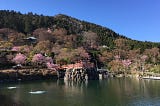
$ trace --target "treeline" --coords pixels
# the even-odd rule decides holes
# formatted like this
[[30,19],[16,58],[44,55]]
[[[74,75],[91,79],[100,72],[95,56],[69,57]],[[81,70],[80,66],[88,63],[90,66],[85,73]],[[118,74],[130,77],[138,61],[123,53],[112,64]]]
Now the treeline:
[[1,10],[0,13],[0,28],[10,28],[15,30],[19,32],[26,33],[26,34],[28,33],[32,33],[35,29],[45,27],[50,27],[53,23],[53,19],[52,17],[40,15],[34,14],[31,12],[27,14],[22,14],[19,12],[12,11],[6,10]]

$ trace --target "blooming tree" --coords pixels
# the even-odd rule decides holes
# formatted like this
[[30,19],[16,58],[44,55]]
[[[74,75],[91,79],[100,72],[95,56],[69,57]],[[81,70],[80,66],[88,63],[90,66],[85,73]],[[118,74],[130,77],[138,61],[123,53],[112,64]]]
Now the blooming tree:
[[12,61],[16,63],[17,64],[24,64],[26,60],[26,56],[24,54],[18,53],[15,57],[15,59],[14,57]]
[[81,60],[85,60],[89,59],[90,56],[89,55],[86,50],[82,47],[78,47],[80,48],[75,49],[74,54],[75,55],[74,58],[79,58]]
[[131,60],[127,59],[128,60],[122,60],[122,62],[123,66],[127,67],[132,63]]
[[110,69],[110,71],[116,72],[119,73],[117,72],[122,72],[123,66],[122,62],[118,60],[112,60],[112,61],[108,63],[108,65]]
[[58,65],[53,63],[53,59],[50,57],[46,57],[45,60],[47,68],[52,70],[56,71],[58,67]]
[[144,63],[148,57],[147,55],[143,55],[141,58],[141,59]]
[[46,57],[45,60],[46,63],[53,63],[53,59],[50,57]]
[[122,60],[122,64],[123,64],[125,70],[128,70],[130,64],[131,65],[132,64],[131,60],[127,59],[128,60]]
[[40,54],[35,54],[32,59],[32,62],[37,63],[43,64],[41,63],[45,62],[45,58],[42,54],[38,53]]
[[118,56],[117,54],[115,57],[114,55],[115,60],[119,60],[120,58],[119,54]]
[[10,50],[15,51],[20,51],[21,47],[19,46],[15,46]]
[[50,69],[56,71],[58,67],[58,65],[53,63],[47,62],[46,64],[48,69]]
[[141,58],[141,70],[144,71],[145,71],[145,63],[148,58],[148,56],[147,55],[143,55]]

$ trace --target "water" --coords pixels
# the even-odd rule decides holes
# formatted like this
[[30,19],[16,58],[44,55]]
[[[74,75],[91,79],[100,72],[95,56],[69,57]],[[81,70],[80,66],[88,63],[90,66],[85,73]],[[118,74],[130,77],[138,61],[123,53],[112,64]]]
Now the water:
[[[63,80],[55,81],[43,81],[25,82],[21,83],[21,82],[14,84],[0,84],[0,106],[160,106],[160,80],[143,80],[127,78],[110,78],[112,79],[102,80],[97,80],[85,82],[64,82]],[[35,93],[29,93],[31,92],[37,92]]]

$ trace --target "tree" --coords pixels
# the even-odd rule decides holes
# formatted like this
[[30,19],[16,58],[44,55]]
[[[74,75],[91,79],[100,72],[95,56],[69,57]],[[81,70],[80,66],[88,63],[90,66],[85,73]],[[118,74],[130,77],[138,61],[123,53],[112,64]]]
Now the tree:
[[45,62],[45,57],[41,54],[35,54],[32,59],[32,62],[37,64],[41,64]]
[[53,63],[53,59],[50,57],[46,57],[45,60],[46,63]]
[[143,57],[142,55],[140,59],[141,61],[140,60],[141,65],[141,69],[144,73],[145,69],[145,63],[148,57],[147,55],[143,55]]
[[58,65],[53,63],[47,62],[46,64],[48,69],[50,69],[56,71],[57,71],[58,67]]
[[85,45],[84,46],[92,48],[94,48],[98,46],[98,38],[97,34],[91,31],[87,31],[89,32],[84,32],[83,35]]
[[52,47],[52,43],[50,41],[46,40],[47,41],[42,41],[38,42],[38,43],[34,48],[34,50],[38,53],[47,53],[51,52]]
[[113,58],[113,53],[108,51],[104,51],[104,53],[103,51],[99,57],[102,62],[110,62]]
[[74,57],[72,57],[76,60],[86,60],[90,58],[90,56],[89,55],[83,47],[80,47],[74,50]]
[[71,49],[66,48],[62,48],[58,51],[60,52],[56,52],[59,53],[55,55],[56,61],[57,62],[62,65],[65,64],[71,63],[71,60],[74,55]]
[[129,49],[128,44],[128,40],[121,38],[117,39],[114,41],[114,42],[117,48],[123,50],[128,50]]
[[55,42],[55,40],[54,35],[50,32],[48,32],[48,30],[44,28],[39,28],[35,30],[34,29],[33,35],[34,33],[34,37],[35,35],[37,39],[38,37],[38,41],[47,41],[47,40],[51,42]]
[[19,52],[21,49],[21,47],[19,46],[15,46],[10,50]]
[[15,59],[14,57],[12,61],[16,63],[17,64],[24,64],[26,60],[27,57],[24,55],[20,53],[18,53],[15,57]]
[[4,41],[0,41],[0,48],[7,49],[8,49],[12,48],[13,44],[9,42]]
[[124,67],[126,73],[127,70],[128,72],[129,66],[132,64],[131,60],[127,59],[128,60],[122,60],[122,63]]
[[151,49],[146,49],[144,52],[145,55],[147,55],[151,63],[152,61],[154,64],[158,63],[158,57],[160,53],[159,50],[160,49],[155,47]]
[[110,71],[112,71],[116,73],[122,73],[123,71],[122,72],[123,68],[123,65],[121,61],[119,60],[111,60],[113,61],[109,62],[108,67],[109,65]]
[[31,27],[33,27],[32,24],[32,20],[30,16],[26,16],[25,19],[25,30],[24,28],[25,33],[30,33],[31,32],[33,28]]
[[67,30],[63,28],[58,28],[60,29],[55,29],[53,33],[54,35],[59,36],[67,35]]

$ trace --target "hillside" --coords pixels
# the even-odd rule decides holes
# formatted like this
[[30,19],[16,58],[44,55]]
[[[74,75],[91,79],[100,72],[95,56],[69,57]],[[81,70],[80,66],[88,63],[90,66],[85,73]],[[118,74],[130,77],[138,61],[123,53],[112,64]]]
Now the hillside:
[[[28,56],[28,61],[31,61],[31,57],[33,57],[33,55],[38,53],[47,54],[53,58],[54,58],[55,62],[66,63],[70,63],[87,58],[92,62],[94,62],[94,64],[98,64],[98,67],[107,67],[113,70],[114,65],[120,63],[115,63],[115,56],[119,56],[120,60],[130,59],[133,63],[137,63],[137,62],[143,55],[147,55],[147,59],[146,64],[159,64],[160,62],[159,55],[160,57],[160,43],[136,41],[119,34],[108,28],[88,22],[77,19],[67,15],[59,14],[55,16],[46,16],[34,14],[33,13],[23,14],[14,11],[0,10],[0,48],[4,50],[7,49],[11,50],[15,47],[19,47],[19,52],[24,53]],[[25,48],[27,48],[29,51],[26,52]]]
[[[109,47],[113,48],[114,46],[114,40],[119,38],[123,38],[129,40],[131,40],[130,41],[129,45],[133,47],[131,48],[143,48],[143,49],[155,47],[156,46],[157,48],[160,44],[156,43],[149,42],[145,42],[135,41],[130,39],[115,32],[108,28],[102,26],[87,22],[76,19],[66,15],[60,14],[52,17],[50,16],[46,16],[34,14],[33,13],[23,14],[12,11],[1,10],[0,13],[0,28],[9,28],[21,33],[28,34],[32,34],[34,30],[38,29],[39,28],[50,28],[53,30],[59,28],[65,28],[63,29],[67,30],[67,35],[74,34],[79,35],[86,31],[86,32],[89,31],[95,32],[98,36],[100,45],[106,45]],[[148,46],[149,45],[151,46]]]

